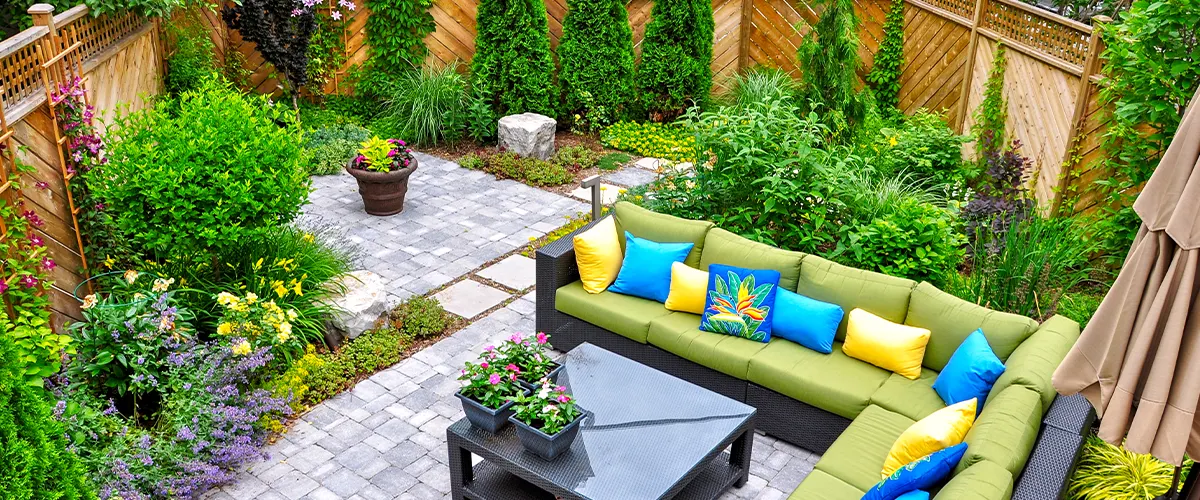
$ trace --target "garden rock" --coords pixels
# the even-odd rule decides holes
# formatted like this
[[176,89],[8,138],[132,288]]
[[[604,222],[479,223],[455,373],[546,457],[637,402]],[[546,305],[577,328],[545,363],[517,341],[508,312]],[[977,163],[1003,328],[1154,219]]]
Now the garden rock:
[[372,271],[357,270],[346,274],[336,280],[335,287],[339,284],[345,287],[345,293],[331,298],[329,303],[340,310],[330,320],[331,329],[342,337],[352,339],[371,328],[379,317],[389,309],[386,291],[381,277]]
[[537,113],[525,113],[521,114],[505,116],[498,121],[498,131],[499,145],[503,148],[521,156],[547,160],[553,155],[556,121],[552,118]]

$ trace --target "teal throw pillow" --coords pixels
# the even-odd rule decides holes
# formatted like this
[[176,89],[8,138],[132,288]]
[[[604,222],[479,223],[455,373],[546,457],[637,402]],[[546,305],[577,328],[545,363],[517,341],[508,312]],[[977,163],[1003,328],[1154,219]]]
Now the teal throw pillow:
[[931,495],[927,492],[922,490],[915,490],[899,496],[896,500],[929,500]]
[[977,329],[966,338],[955,351],[944,368],[937,377],[932,387],[948,406],[974,398],[978,400],[977,411],[981,412],[984,406],[983,402],[995,383],[1005,370],[1005,366],[994,353],[981,329]]
[[901,467],[866,492],[861,500],[897,500],[906,494],[916,490],[925,490],[946,479],[950,474],[966,452],[968,446],[965,442],[954,446],[943,449],[913,461]]
[[709,281],[700,329],[705,331],[736,336],[762,342],[769,342],[772,330],[772,310],[775,306],[776,294],[781,273],[774,270],[753,270],[718,264],[709,265]]
[[694,243],[660,243],[636,237],[626,231],[626,248],[621,268],[615,281],[607,290],[612,292],[644,298],[664,303],[669,295],[672,263],[683,262],[693,248]]
[[785,289],[780,289],[776,296],[771,331],[773,335],[795,342],[815,351],[827,354],[832,352],[834,339],[839,325],[844,315],[843,309],[838,305],[818,301]]

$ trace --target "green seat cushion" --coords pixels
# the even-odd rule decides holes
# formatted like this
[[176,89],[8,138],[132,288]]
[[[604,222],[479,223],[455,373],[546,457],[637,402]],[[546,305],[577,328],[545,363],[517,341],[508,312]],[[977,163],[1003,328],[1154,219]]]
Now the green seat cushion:
[[816,300],[837,304],[844,309],[845,314],[837,332],[836,340],[844,340],[847,321],[851,309],[860,308],[894,323],[902,323],[906,316],[911,292],[916,283],[910,280],[844,266],[814,255],[804,257],[796,292]]
[[752,382],[813,406],[850,419],[857,417],[868,405],[871,397],[888,378],[891,372],[845,355],[842,350],[840,342],[835,342],[832,354],[823,354],[783,339],[774,339],[750,360],[748,379]]
[[915,420],[919,420],[946,406],[944,402],[932,387],[938,373],[928,369],[922,369],[920,376],[917,380],[911,380],[901,375],[892,373],[884,384],[872,395],[871,403]]
[[606,291],[596,294],[590,294],[584,290],[581,282],[577,281],[559,288],[556,292],[555,307],[559,311],[641,343],[646,343],[651,320],[672,313],[661,304],[653,301]]
[[712,228],[706,236],[699,269],[706,270],[713,264],[721,264],[751,269],[777,270],[781,275],[779,286],[790,291],[795,289],[800,274],[801,262],[806,254],[776,248],[762,243],[752,241],[720,228]]
[[813,470],[803,481],[799,486],[787,499],[791,500],[860,500],[865,492],[856,488],[821,470]]
[[878,406],[872,405],[862,411],[839,437],[816,464],[815,469],[823,471],[864,492],[882,480],[882,471],[884,463],[893,445],[900,434],[913,424],[914,420],[897,413],[886,410]]
[[937,500],[1010,500],[1013,490],[1013,475],[1003,467],[989,461],[981,461],[954,475],[933,498]]
[[1047,411],[1057,394],[1051,382],[1053,374],[1080,335],[1080,327],[1078,323],[1063,316],[1054,316],[1043,323],[1040,328],[1016,349],[1008,359],[1005,371],[993,386],[989,399],[1011,385],[1020,385],[1033,389],[1041,395],[1043,411]]
[[658,213],[643,208],[628,202],[621,201],[615,204],[614,210],[622,253],[625,249],[624,231],[627,231],[638,237],[661,243],[684,242],[694,242],[694,246],[683,263],[698,269],[707,233],[714,223],[707,221],[695,221]]
[[738,337],[699,330],[701,316],[684,312],[674,312],[670,314],[653,319],[649,325],[648,343],[691,361],[742,380],[746,379],[750,361],[753,356],[768,346],[768,344]]
[[929,329],[931,334],[926,350],[923,365],[937,371],[941,371],[955,351],[967,336],[977,329],[982,329],[993,351],[1002,361],[1006,360],[1017,347],[1031,335],[1038,325],[1034,320],[1020,315],[995,311],[964,300],[940,290],[924,281],[914,289],[904,323],[913,326]]
[[984,409],[966,436],[965,441],[968,445],[968,450],[956,469],[956,473],[984,460],[992,462],[1005,468],[1015,477],[1023,470],[1038,436],[1042,414],[1041,399],[1037,392],[1022,386],[1011,386],[986,402]]

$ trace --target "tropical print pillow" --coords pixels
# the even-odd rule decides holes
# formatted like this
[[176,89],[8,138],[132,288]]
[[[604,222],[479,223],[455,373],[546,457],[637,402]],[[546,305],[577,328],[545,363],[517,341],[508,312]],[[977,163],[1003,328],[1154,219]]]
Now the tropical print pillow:
[[766,343],[770,340],[772,321],[771,310],[774,306],[780,275],[776,270],[753,270],[718,264],[709,266],[709,280],[704,311],[699,329],[710,332],[735,336]]

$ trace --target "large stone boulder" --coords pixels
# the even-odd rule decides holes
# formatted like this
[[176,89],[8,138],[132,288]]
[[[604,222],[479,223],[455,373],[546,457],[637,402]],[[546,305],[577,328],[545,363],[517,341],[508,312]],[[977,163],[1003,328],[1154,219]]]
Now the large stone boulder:
[[537,113],[525,113],[521,114],[505,116],[498,121],[498,137],[500,146],[523,157],[530,157],[546,160],[552,156],[555,150],[554,145],[556,126],[556,121],[552,118]]
[[336,279],[334,286],[340,285],[346,289],[344,293],[330,298],[329,303],[339,310],[329,320],[330,333],[336,338],[353,339],[365,331],[371,329],[380,316],[388,311],[389,305],[383,281],[380,276],[370,271],[360,270],[348,273]]

